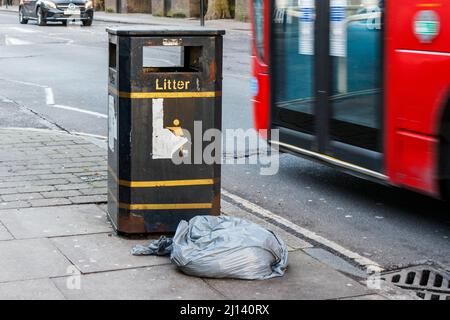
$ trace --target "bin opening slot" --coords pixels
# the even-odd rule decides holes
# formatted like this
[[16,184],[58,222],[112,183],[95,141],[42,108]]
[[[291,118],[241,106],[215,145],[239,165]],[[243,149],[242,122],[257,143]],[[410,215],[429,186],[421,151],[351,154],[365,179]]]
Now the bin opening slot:
[[116,44],[112,43],[109,43],[109,67],[115,69],[116,69],[116,57],[117,48]]
[[200,58],[202,54],[202,46],[143,46],[143,64],[144,72],[149,73],[156,72],[201,72]]

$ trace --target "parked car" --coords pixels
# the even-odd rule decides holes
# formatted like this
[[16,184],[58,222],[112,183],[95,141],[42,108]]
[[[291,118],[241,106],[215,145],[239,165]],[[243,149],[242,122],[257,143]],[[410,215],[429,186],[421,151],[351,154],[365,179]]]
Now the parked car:
[[30,20],[36,20],[39,26],[44,26],[48,22],[62,22],[63,25],[67,25],[68,21],[81,21],[84,26],[91,26],[94,15],[93,0],[21,0],[19,7],[19,22],[22,24],[26,24]]

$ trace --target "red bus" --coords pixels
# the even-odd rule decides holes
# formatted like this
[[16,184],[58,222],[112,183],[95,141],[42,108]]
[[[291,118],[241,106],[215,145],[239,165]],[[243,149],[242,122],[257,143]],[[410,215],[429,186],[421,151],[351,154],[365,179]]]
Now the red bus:
[[446,199],[450,198],[450,0],[252,0],[251,5],[253,36],[252,65],[253,75],[252,83],[255,129],[279,129],[279,141],[272,141],[269,134],[267,138],[272,145],[277,144],[281,151],[293,153],[329,164],[350,173]]

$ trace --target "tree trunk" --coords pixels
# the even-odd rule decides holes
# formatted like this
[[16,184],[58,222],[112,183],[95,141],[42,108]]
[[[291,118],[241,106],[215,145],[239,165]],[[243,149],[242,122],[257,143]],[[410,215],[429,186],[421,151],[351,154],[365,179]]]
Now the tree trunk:
[[208,6],[206,16],[205,14],[205,19],[209,20],[218,19],[226,19],[231,18],[231,16],[229,8],[228,0],[208,0]]

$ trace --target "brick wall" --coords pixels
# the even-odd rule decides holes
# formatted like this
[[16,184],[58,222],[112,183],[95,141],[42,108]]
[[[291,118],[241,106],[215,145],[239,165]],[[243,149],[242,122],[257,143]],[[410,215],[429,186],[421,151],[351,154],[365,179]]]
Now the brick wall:
[[248,21],[249,19],[249,1],[247,0],[235,0],[235,19],[241,21]]
[[166,1],[164,0],[151,0],[152,12],[153,15],[156,16],[165,16],[167,12],[167,8]]
[[108,12],[118,12],[117,7],[117,0],[105,0],[105,11]]
[[127,13],[152,13],[152,1],[150,0],[122,0],[123,3],[125,3],[124,7],[124,11],[125,9]]
[[200,9],[200,0],[172,0],[172,4],[171,9],[173,18],[174,17],[199,17]]

